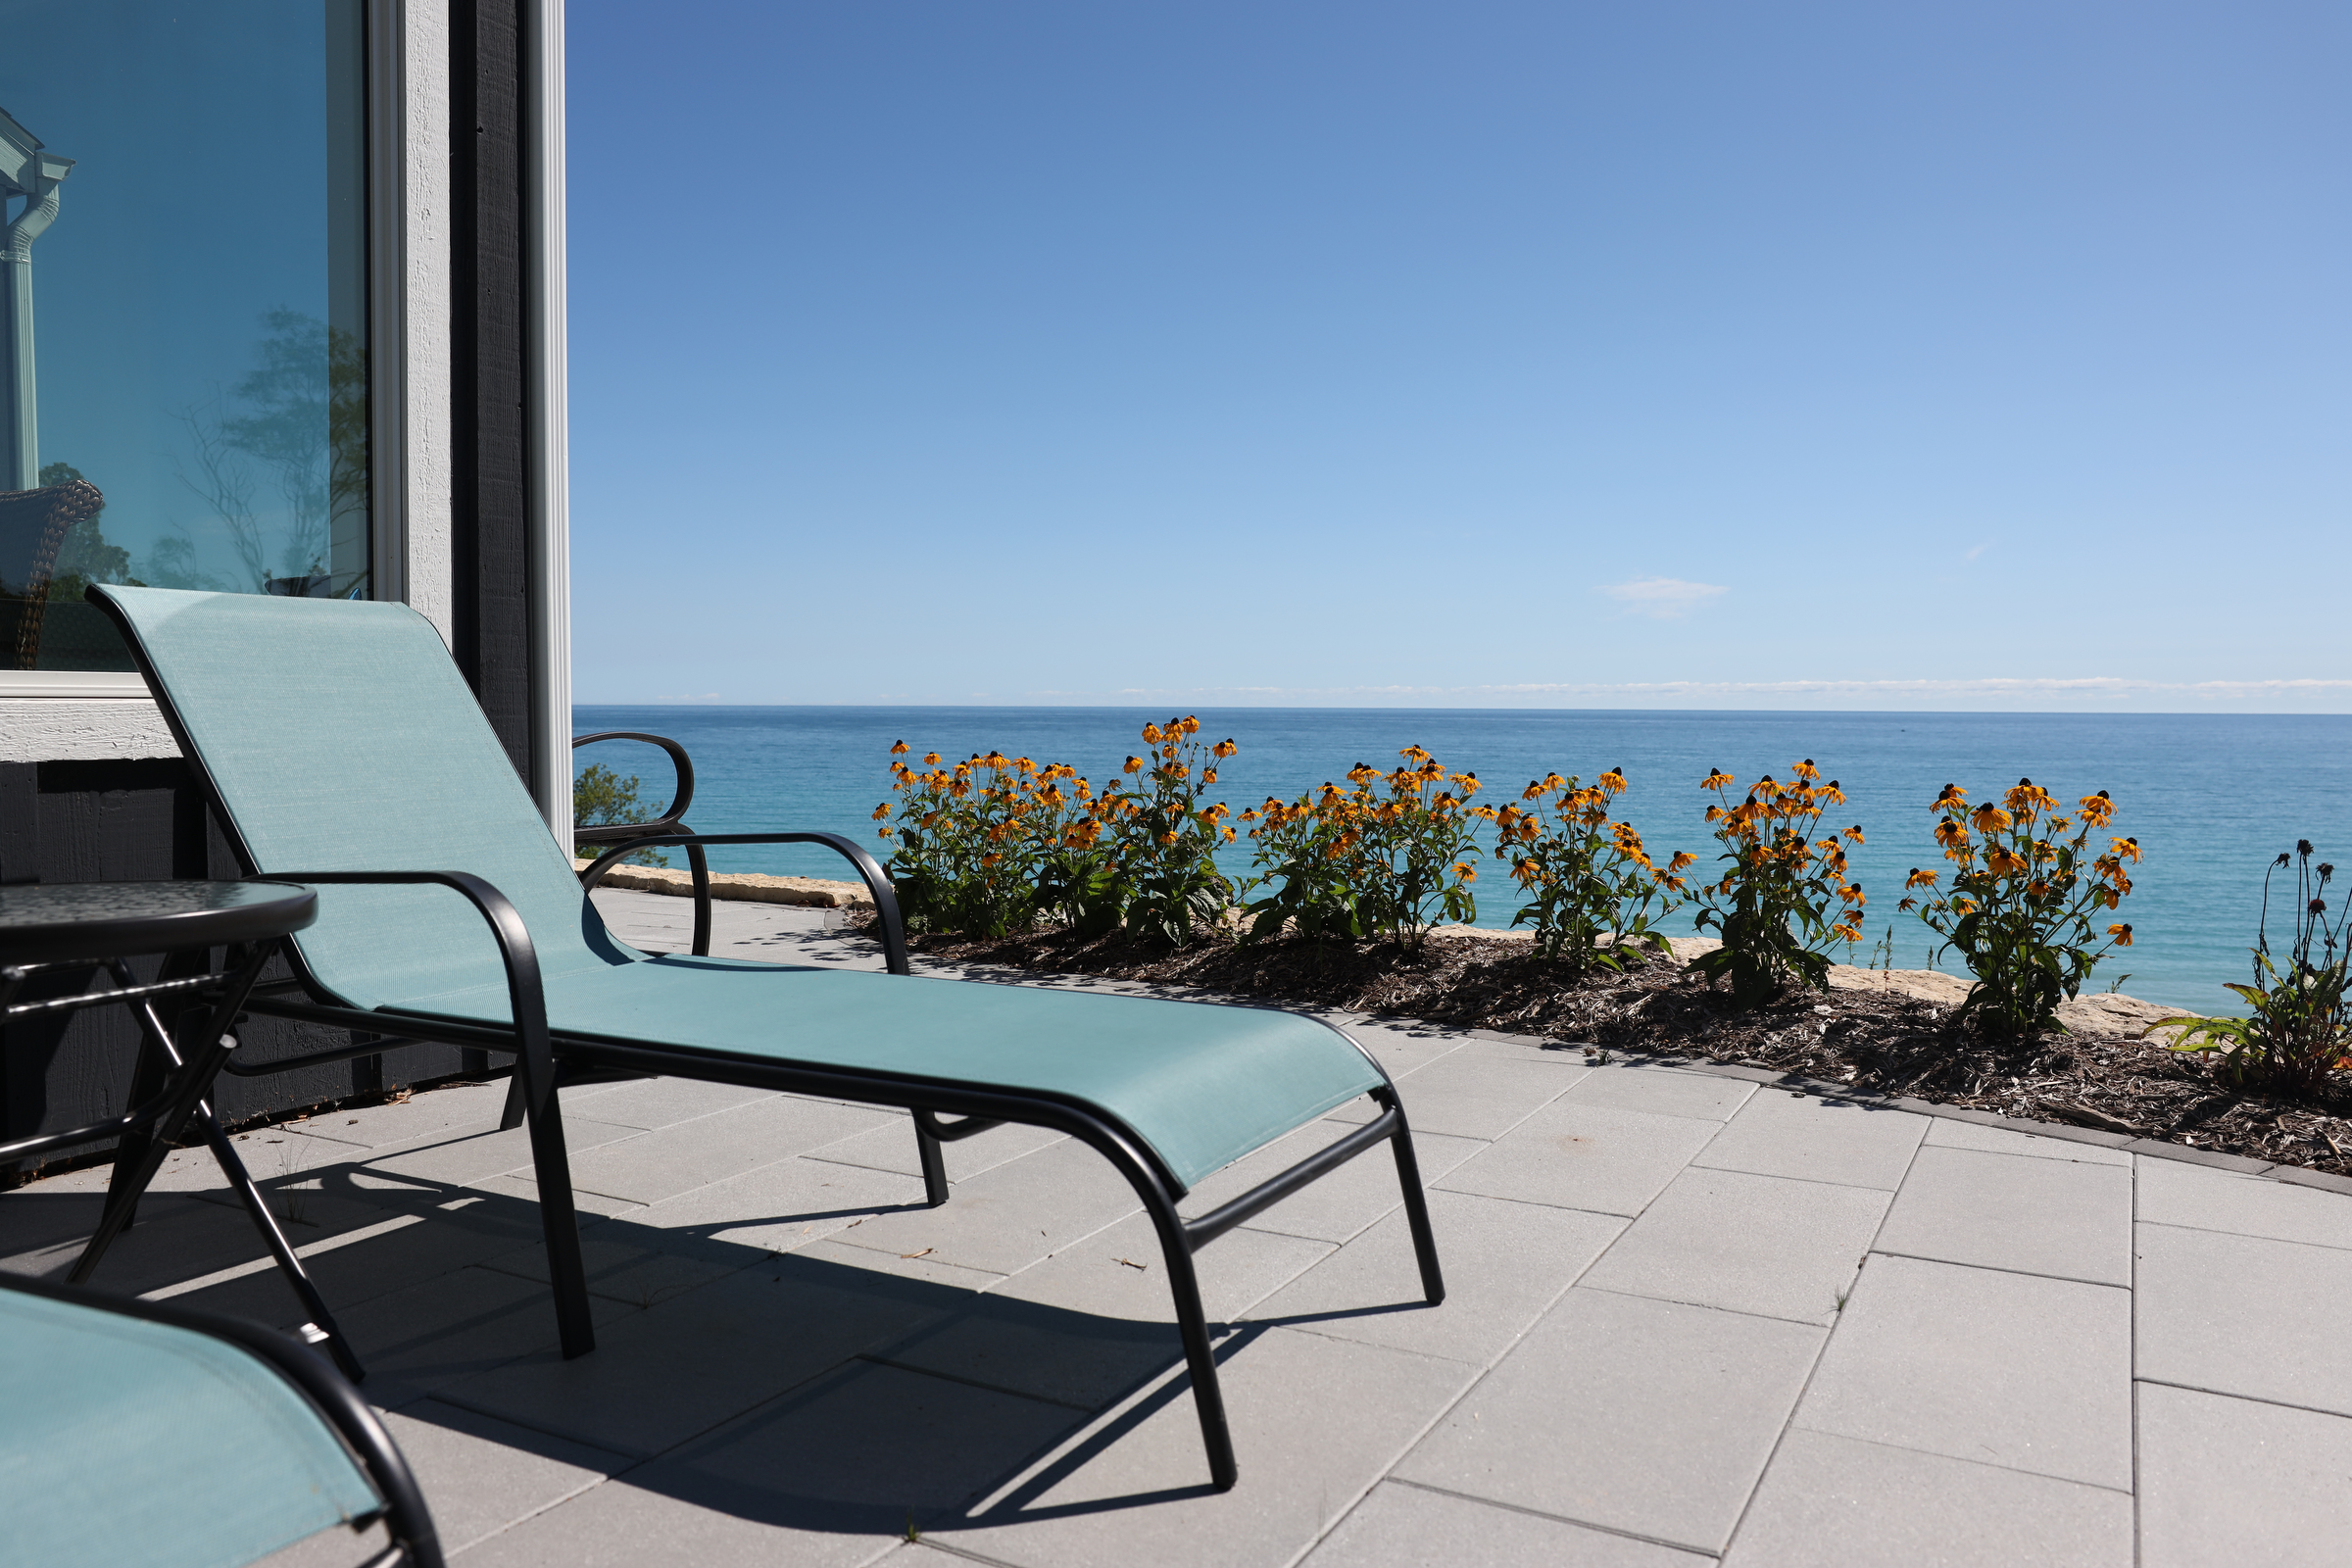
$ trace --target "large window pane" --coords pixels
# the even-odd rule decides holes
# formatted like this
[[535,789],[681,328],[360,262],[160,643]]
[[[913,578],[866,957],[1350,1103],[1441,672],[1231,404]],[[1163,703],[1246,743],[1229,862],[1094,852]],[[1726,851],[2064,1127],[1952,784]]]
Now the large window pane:
[[0,181],[8,238],[0,259],[0,668],[128,668],[128,658],[80,592],[91,581],[320,596],[369,595],[364,0],[211,0],[191,6],[145,0],[0,0]]

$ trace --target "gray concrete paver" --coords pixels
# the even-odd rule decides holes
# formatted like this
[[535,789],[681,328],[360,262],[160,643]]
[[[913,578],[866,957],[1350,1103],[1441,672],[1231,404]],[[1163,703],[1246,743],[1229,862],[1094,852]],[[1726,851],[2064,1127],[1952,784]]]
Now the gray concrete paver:
[[427,1495],[444,1551],[455,1553],[503,1530],[515,1521],[577,1494],[633,1462],[623,1456],[572,1443],[428,1398],[387,1413],[385,1420]]
[[851,1135],[896,1125],[911,1145],[913,1134],[906,1113],[783,1096],[771,1096],[574,1152],[569,1163],[574,1187],[649,1204],[787,1158],[808,1153]]
[[1819,1328],[1628,1296],[1579,1286],[1570,1290],[1539,1325],[1394,1469],[1404,1480],[1710,1552],[1724,1546],[1779,1436],[1825,1336]]
[[575,1112],[605,1122],[654,1130],[762,1100],[784,1098],[775,1091],[688,1078],[659,1077],[563,1090],[560,1098],[567,1115]]
[[[420,1139],[380,1147],[366,1161],[368,1168],[455,1187],[510,1172],[531,1173],[532,1159],[527,1127],[513,1130],[427,1135]],[[590,1116],[564,1115],[565,1148],[575,1168],[583,1154],[608,1142],[644,1136],[640,1128],[598,1122]]]
[[566,1361],[549,1349],[451,1382],[436,1391],[445,1401],[610,1450],[641,1457],[660,1453],[930,1317],[964,1303],[970,1293],[792,1253],[745,1269],[636,1313],[601,1333],[594,1353]]
[[[1051,1129],[1009,1122],[943,1146],[944,1160],[951,1183],[960,1182],[1066,1139],[1067,1135]],[[848,1136],[809,1152],[809,1157],[919,1177],[920,1166],[913,1128],[905,1113],[896,1113],[889,1124]]]
[[1011,1274],[1141,1207],[1133,1190],[1102,1154],[1076,1140],[1066,1140],[957,1184],[949,1202],[937,1208],[902,1208],[874,1216],[856,1229],[835,1233],[846,1244],[903,1255],[927,1250],[944,1261],[1000,1274]]
[[1281,1329],[1248,1329],[1220,1348],[1220,1378],[1239,1461],[1240,1483],[1230,1494],[1211,1493],[1190,1386],[1179,1373],[1154,1385],[984,1500],[984,1511],[931,1528],[943,1544],[1024,1568],[1190,1568],[1208,1562],[1239,1568],[1275,1568],[1290,1561],[1375,1484],[1429,1420],[1466,1387],[1474,1373],[1459,1363]]
[[[1397,1091],[1416,1136],[1426,1133],[1484,1140],[1494,1140],[1575,1084],[1590,1071],[1576,1054],[1544,1053],[1491,1042],[1463,1040],[1456,1049],[1396,1080]],[[1379,1112],[1368,1102],[1359,1100],[1332,1113],[1337,1119],[1367,1121]]]
[[[1149,1218],[1139,1213],[1069,1246],[1011,1278],[992,1282],[987,1295],[870,1352],[877,1359],[1091,1410],[1104,1406],[1175,1363],[1183,1356],[1165,1266]],[[1229,1320],[1333,1250],[1329,1245],[1244,1228],[1229,1233],[1195,1258],[1206,1312],[1212,1326]]]
[[1722,1121],[1727,1120],[1756,1093],[1754,1084],[1642,1064],[1600,1065],[1565,1094],[1563,1101],[1651,1113]]
[[1725,1559],[1725,1568],[2129,1568],[2132,1563],[2132,1499],[2123,1493],[1992,1466],[1798,1429],[1788,1433]]
[[1451,1568],[1474,1559],[1483,1568],[1711,1568],[1713,1558],[1522,1511],[1396,1482],[1382,1482],[1306,1558],[1301,1568]]
[[2129,1168],[1930,1146],[1921,1150],[1874,1244],[1879,1251],[2121,1286],[2131,1283],[2133,1176]]
[[1927,1147],[1968,1150],[2111,1166],[2132,1169],[2136,1156],[2122,1149],[2029,1132],[1986,1126],[1943,1116],[1935,1116],[1924,1141]]
[[1446,1190],[1627,1216],[1638,1215],[1722,1130],[1717,1121],[1581,1102],[1571,1093],[1528,1117],[1495,1143],[1432,1183]]
[[2342,1303],[2352,1299],[2352,1250],[2143,1223],[2137,1228],[2136,1374],[2145,1379],[2352,1415],[2352,1357],[2344,1348]]
[[[1339,1168],[1250,1218],[1250,1227],[1338,1244],[1348,1242],[1401,1205],[1401,1191],[1396,1165],[1389,1146],[1369,1149]],[[1329,1119],[1306,1126],[1206,1178],[1178,1205],[1187,1218],[1202,1215],[1349,1133],[1348,1124]],[[1484,1142],[1414,1131],[1415,1156],[1424,1184],[1435,1184],[1487,1146]]]
[[2195,1391],[2142,1384],[2138,1403],[2143,1568],[2198,1568],[2225,1563],[2233,1568],[2297,1568],[2343,1559],[2352,1537],[2352,1420]]
[[1824,1325],[1833,1321],[1883,1218],[1891,1195],[1877,1190],[1692,1167],[1675,1179],[1588,1272],[1583,1283],[1608,1290]]
[[2117,1288],[1901,1257],[1873,1256],[1856,1286],[1793,1421],[1797,1427],[2129,1492],[2132,1482],[2130,1293]]
[[2352,1250],[2352,1204],[2336,1194],[2307,1187],[2245,1177],[2171,1160],[2140,1156],[2138,1168],[2137,1218],[2142,1221]]
[[803,1156],[781,1160],[679,1195],[621,1216],[628,1224],[775,1251],[791,1250],[869,1222],[875,1214],[921,1205],[924,1195],[919,1178]]
[[1718,1138],[1693,1161],[1698,1165],[1891,1191],[1900,1184],[1915,1151],[1925,1135],[1932,1118],[1844,1101],[1825,1101],[1767,1087],[1743,1103]]
[[1505,1350],[1618,1235],[1625,1223],[1614,1217],[1438,1191],[1427,1195],[1448,1294],[1442,1307],[1428,1307],[1404,1214],[1399,1209],[1262,1301],[1249,1315],[1254,1320],[1486,1365]]

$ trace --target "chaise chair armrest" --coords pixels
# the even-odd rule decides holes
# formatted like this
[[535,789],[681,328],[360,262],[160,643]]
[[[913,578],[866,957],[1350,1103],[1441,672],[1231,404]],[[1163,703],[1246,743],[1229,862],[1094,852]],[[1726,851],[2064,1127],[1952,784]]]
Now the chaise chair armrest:
[[[693,850],[711,845],[810,843],[828,847],[852,862],[874,900],[889,973],[906,976],[910,971],[905,930],[894,888],[883,868],[862,847],[844,836],[823,831],[730,834],[661,833],[636,836],[604,854],[579,875],[584,892],[592,888],[612,868],[639,850],[679,845]],[[698,854],[695,858],[694,877],[697,906],[695,956],[709,956],[710,904],[708,873]]]
[[[543,988],[535,949],[523,918],[502,892],[483,878],[461,871],[272,872],[244,879],[249,881],[316,885],[441,885],[466,898],[485,920],[498,944],[509,986],[511,1014],[518,1049],[537,1078],[552,1083],[553,1066]],[[364,1049],[370,1054],[385,1049],[381,1042]],[[345,1055],[362,1054],[357,1049],[338,1053]]]

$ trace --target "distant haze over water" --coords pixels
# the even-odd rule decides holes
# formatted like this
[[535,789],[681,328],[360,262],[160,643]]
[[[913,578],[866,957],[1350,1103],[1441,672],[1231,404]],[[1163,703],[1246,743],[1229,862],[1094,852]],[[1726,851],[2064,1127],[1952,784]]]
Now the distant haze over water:
[[[1849,956],[1859,963],[1891,924],[1894,967],[1926,967],[1934,933],[1895,907],[1909,867],[1939,865],[1929,805],[1947,781],[1980,802],[2029,776],[2065,802],[2106,788],[2119,806],[2115,832],[2138,837],[2145,856],[2120,915],[2135,925],[2136,945],[2102,961],[2088,990],[2130,974],[2120,989],[2150,1001],[2213,1011],[2242,1010],[2224,983],[2246,980],[2266,862],[2302,837],[2348,869],[2331,894],[2352,883],[2352,715],[1754,712],[1240,708],[1199,710],[1204,741],[1231,735],[1240,748],[1212,793],[1237,808],[1339,779],[1358,760],[1386,769],[1403,745],[1421,744],[1451,769],[1478,773],[1487,805],[1515,800],[1528,780],[1552,770],[1592,780],[1606,767],[1623,767],[1632,787],[1618,805],[1659,859],[1680,848],[1715,864],[1698,780],[1718,765],[1744,785],[1808,757],[1849,796],[1834,824],[1860,823],[1869,840],[1852,860],[1868,896],[1867,938]],[[887,750],[896,739],[954,760],[991,749],[1072,765],[1102,785],[1143,745],[1137,731],[1170,712],[1144,709],[660,706],[575,707],[575,734],[627,728],[668,735],[688,748],[698,774],[690,824],[701,832],[829,829],[885,852],[869,813],[891,795]],[[837,856],[797,846],[712,851],[713,868],[839,877],[852,874]],[[655,748],[610,742],[574,755],[642,777],[650,811],[666,802],[671,770]],[[1480,925],[1506,927],[1521,901],[1502,861],[1481,861]],[[1248,839],[1227,855],[1229,874],[1247,874]],[[2273,897],[2273,940],[2278,946],[2286,902]]]

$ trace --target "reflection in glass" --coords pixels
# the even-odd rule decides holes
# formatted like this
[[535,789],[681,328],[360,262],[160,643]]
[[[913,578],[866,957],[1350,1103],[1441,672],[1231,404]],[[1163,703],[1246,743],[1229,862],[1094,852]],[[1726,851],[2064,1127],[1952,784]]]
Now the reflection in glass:
[[81,591],[93,581],[361,599],[369,595],[364,0],[215,0],[201,7],[161,7],[148,0],[0,0],[0,669],[129,668],[127,654]]

